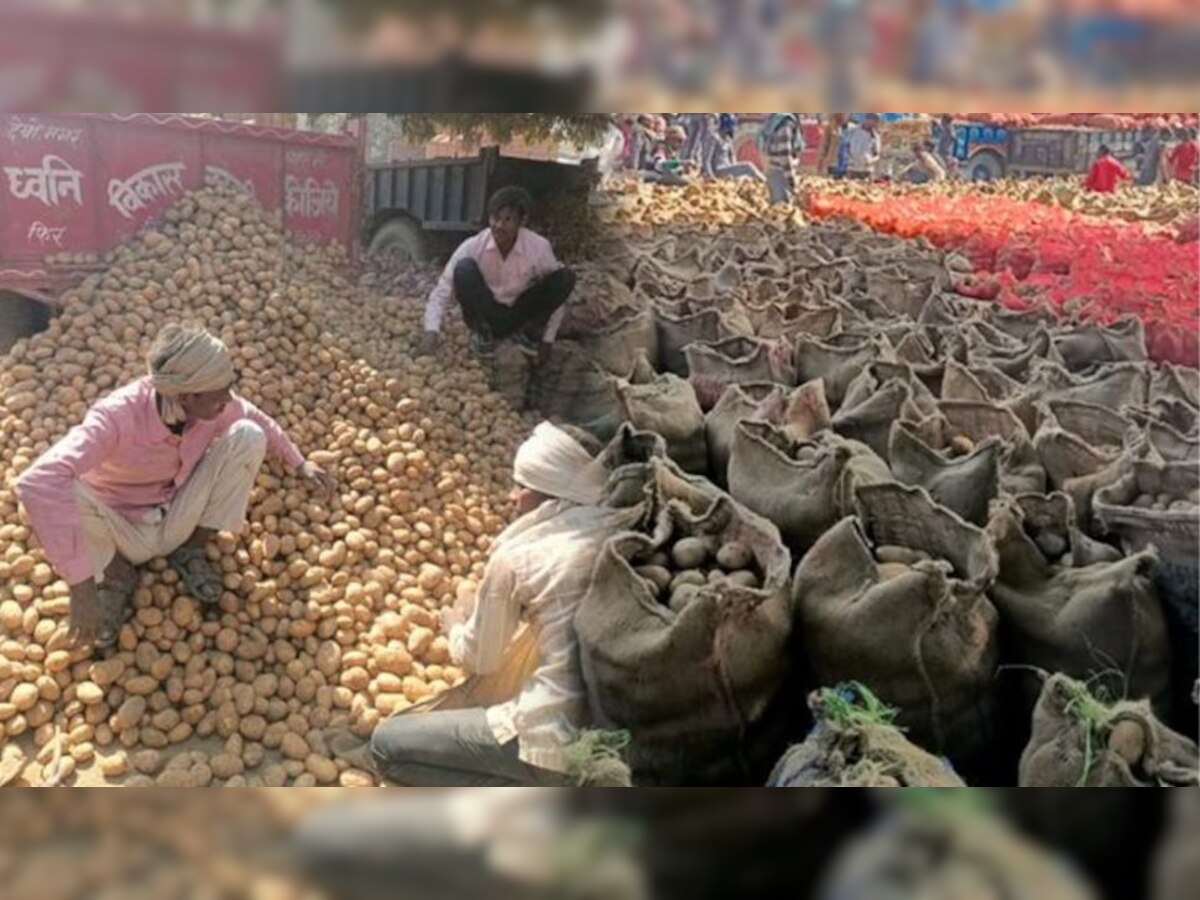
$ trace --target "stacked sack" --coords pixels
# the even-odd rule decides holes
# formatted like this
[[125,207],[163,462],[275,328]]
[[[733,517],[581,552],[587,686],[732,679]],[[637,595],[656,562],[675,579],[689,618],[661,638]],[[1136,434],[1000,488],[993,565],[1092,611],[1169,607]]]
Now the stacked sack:
[[[904,738],[976,783],[1016,784],[1022,752],[1044,737],[1033,714],[1057,676],[1078,681],[1106,708],[1134,703],[1194,759],[1197,541],[1200,372],[1148,360],[1140,322],[1062,323],[1040,311],[1014,312],[965,298],[952,289],[967,260],[840,221],[798,230],[782,223],[755,222],[714,231],[671,225],[630,241],[605,296],[619,298],[614,320],[559,342],[552,372],[584,377],[544,379],[534,403],[607,439],[624,426],[662,435],[665,456],[626,485],[626,501],[645,504],[642,529],[611,541],[596,569],[594,595],[580,612],[579,628],[593,709],[609,727],[628,728],[635,783],[712,784],[758,776],[758,760],[801,744],[813,719],[802,700],[808,692],[855,681],[893,710]],[[743,587],[716,558],[733,523],[749,524],[780,564],[756,556]],[[699,713],[700,693],[666,688],[679,676],[716,665],[706,713]],[[764,657],[722,675],[721,656],[752,636]],[[674,548],[694,537],[701,563],[679,569]],[[790,570],[786,602],[776,589],[780,567]],[[690,500],[681,502],[668,485],[686,485]],[[677,735],[694,735],[696,756]]]

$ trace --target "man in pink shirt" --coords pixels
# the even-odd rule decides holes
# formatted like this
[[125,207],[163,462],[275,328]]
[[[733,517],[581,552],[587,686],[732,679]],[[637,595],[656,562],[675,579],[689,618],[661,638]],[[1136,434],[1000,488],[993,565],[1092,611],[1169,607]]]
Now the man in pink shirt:
[[426,304],[423,336],[416,349],[417,356],[428,355],[436,350],[440,326],[451,296],[459,302],[475,353],[486,356],[493,351],[495,341],[511,338],[525,350],[544,354],[557,335],[565,312],[564,305],[575,285],[575,273],[559,264],[548,240],[524,227],[533,203],[527,191],[512,185],[497,191],[488,201],[489,227],[463,242],[452,255]]
[[250,402],[233,394],[235,375],[230,354],[221,341],[198,326],[166,325],[150,350],[148,375],[117,390],[91,407],[84,420],[34,462],[19,479],[15,488],[49,562],[70,586],[72,635],[77,641],[103,648],[114,643],[135,587],[134,566],[165,555],[190,594],[202,604],[216,604],[223,590],[222,577],[205,556],[206,542],[219,530],[238,531],[244,524],[250,492],[265,453],[269,450],[329,495],[334,484],[318,466],[308,462],[279,425]]

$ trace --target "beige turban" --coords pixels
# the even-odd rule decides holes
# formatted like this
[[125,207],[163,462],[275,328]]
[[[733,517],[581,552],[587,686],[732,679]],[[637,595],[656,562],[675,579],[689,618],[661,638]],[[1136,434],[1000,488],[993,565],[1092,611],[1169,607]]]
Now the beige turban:
[[608,474],[607,469],[588,453],[586,449],[567,433],[548,422],[543,422],[534,430],[533,435],[520,446],[514,459],[514,480],[520,485],[546,495],[584,505],[597,505],[601,501]]
[[162,416],[169,426],[186,421],[186,414],[176,398],[180,395],[220,390],[231,386],[236,376],[228,349],[220,339],[202,329],[168,326],[159,337],[151,356],[149,370],[155,389],[163,398]]

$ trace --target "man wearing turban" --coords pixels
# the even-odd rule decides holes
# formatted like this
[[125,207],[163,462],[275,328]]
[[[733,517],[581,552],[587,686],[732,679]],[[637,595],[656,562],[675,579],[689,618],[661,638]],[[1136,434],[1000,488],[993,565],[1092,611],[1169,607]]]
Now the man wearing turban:
[[250,492],[264,455],[269,450],[328,495],[333,483],[317,465],[308,462],[276,421],[233,392],[235,374],[229,351],[219,339],[197,326],[167,325],[159,334],[148,356],[149,374],[119,389],[92,406],[83,421],[37,459],[21,477],[15,487],[48,560],[70,587],[71,632],[74,640],[101,648],[114,644],[136,584],[134,566],[165,555],[192,597],[203,604],[217,604],[224,589],[220,572],[207,559],[205,545],[217,530],[238,531],[244,524]]
[[440,708],[396,716],[378,726],[370,741],[370,763],[388,780],[408,786],[479,786],[562,785],[568,782],[562,751],[584,723],[586,700],[572,619],[589,585],[592,566],[604,542],[622,527],[628,513],[599,506],[607,479],[607,468],[566,432],[546,422],[519,448],[514,463],[514,489],[511,496],[520,517],[496,539],[470,617],[463,623],[461,610],[447,610],[444,619],[453,659],[473,675],[491,676],[503,667],[512,640],[522,621],[536,633],[538,663],[513,700],[492,706],[461,709]]

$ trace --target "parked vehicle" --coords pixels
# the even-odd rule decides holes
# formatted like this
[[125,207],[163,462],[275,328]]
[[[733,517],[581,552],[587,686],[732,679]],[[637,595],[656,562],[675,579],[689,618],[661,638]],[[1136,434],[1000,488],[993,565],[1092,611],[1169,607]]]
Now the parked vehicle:
[[17,337],[35,331],[48,315],[31,304],[55,305],[58,294],[96,264],[101,255],[165,212],[183,193],[206,184],[224,184],[251,194],[267,209],[281,209],[285,229],[298,238],[319,243],[340,242],[355,251],[362,150],[354,137],[268,128],[168,114],[74,114],[52,115],[0,114],[0,318],[8,335],[0,334],[0,353]]
[[1068,126],[1028,127],[1015,128],[970,122],[955,123],[955,141],[954,154],[968,180],[990,180],[1008,176],[1057,175],[1082,173],[1087,171],[1102,144],[1107,144],[1116,156],[1123,160],[1132,160],[1139,136],[1136,130],[1104,130]]
[[411,160],[368,166],[364,202],[365,224],[364,244],[372,251],[396,247],[413,260],[427,260],[451,252],[458,242],[486,225],[486,201],[495,190],[506,185],[522,185],[538,203],[564,194],[578,194],[581,205],[598,174],[595,158],[576,163],[503,156],[498,147],[486,147],[476,157]]

